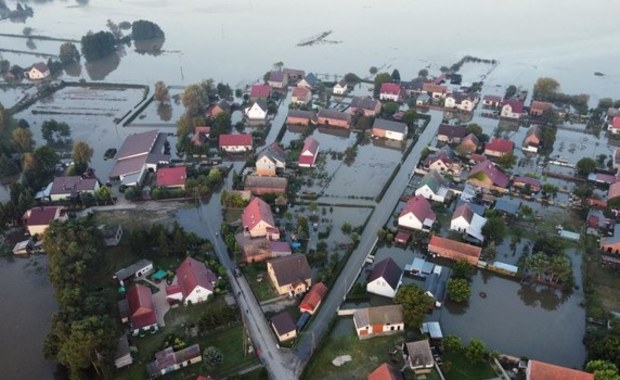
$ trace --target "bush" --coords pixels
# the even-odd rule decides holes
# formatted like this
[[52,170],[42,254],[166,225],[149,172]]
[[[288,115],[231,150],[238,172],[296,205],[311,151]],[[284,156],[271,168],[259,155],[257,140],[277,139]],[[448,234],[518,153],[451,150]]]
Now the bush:
[[108,56],[115,52],[116,48],[116,40],[113,34],[109,32],[102,31],[95,33],[90,32],[81,38],[81,43],[82,53],[87,61],[99,60]]

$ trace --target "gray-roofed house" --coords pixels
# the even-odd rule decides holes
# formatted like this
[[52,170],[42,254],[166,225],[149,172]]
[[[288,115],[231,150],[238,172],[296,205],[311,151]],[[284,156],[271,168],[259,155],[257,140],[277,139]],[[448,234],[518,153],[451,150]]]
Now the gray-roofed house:
[[256,174],[260,176],[276,176],[280,172],[284,170],[286,165],[286,152],[277,143],[273,143],[260,153],[256,161]]
[[363,308],[356,310],[353,315],[353,320],[357,335],[362,340],[374,337],[394,334],[404,330],[403,310],[401,305],[386,305],[373,307]]
[[301,254],[293,254],[293,255],[281,257],[271,260],[267,264],[267,271],[270,279],[278,294],[282,295],[289,294],[296,295],[304,293],[309,290],[312,284],[312,275],[311,270],[305,255]]
[[377,115],[381,110],[381,103],[380,101],[367,96],[365,97],[358,97],[356,96],[352,98],[349,110],[348,111],[352,114],[359,113],[366,117],[373,117]]
[[116,155],[116,163],[109,175],[111,179],[118,178],[126,186],[135,186],[141,184],[145,177],[148,170],[155,171],[160,164],[165,164],[169,163],[170,155],[165,153],[167,142],[167,133],[158,133],[158,129],[131,135],[127,137]]
[[308,73],[304,78],[300,80],[297,84],[298,87],[305,87],[310,89],[314,89],[318,86],[319,82],[319,81],[315,74],[311,73]]
[[297,336],[297,329],[294,321],[290,314],[287,310],[285,310],[271,317],[271,325],[277,337],[279,342],[284,342],[293,339]]
[[421,93],[417,96],[416,101],[416,106],[421,107],[425,107],[429,105],[431,100],[431,96],[426,93]]
[[277,70],[279,71],[271,71],[268,78],[268,85],[275,89],[283,89],[287,87],[288,83],[288,76],[282,71]]
[[434,361],[429,342],[428,340],[423,340],[404,344],[403,351],[405,362],[416,375],[421,375],[430,373],[432,370],[434,365]]
[[463,138],[467,136],[468,133],[466,128],[463,126],[458,126],[446,124],[440,124],[438,128],[437,137],[437,141],[445,142],[451,144],[459,144]]
[[117,271],[112,277],[117,280],[123,287],[125,281],[129,279],[138,279],[146,276],[153,272],[153,263],[149,260],[145,259],[141,259],[127,267]]
[[195,344],[178,351],[174,351],[173,347],[168,347],[161,351],[155,353],[155,359],[153,362],[147,363],[146,368],[147,372],[151,378],[155,378],[195,363],[202,361],[202,353],[199,344]]
[[286,120],[286,123],[290,125],[299,125],[306,126],[312,124],[317,124],[317,117],[315,112],[311,111],[307,111],[291,109],[288,112]]
[[444,270],[442,266],[435,266],[433,273],[432,273],[425,277],[424,287],[426,296],[427,295],[433,299],[436,307],[441,307],[445,294],[446,285],[448,280],[448,271]]
[[415,192],[415,196],[421,196],[429,200],[443,203],[449,196],[449,189],[446,185],[446,182],[442,175],[436,170],[430,170],[421,180],[418,185],[418,187]]
[[317,116],[317,124],[321,125],[337,127],[344,128],[350,128],[351,120],[351,114],[344,112],[339,111],[332,109],[321,109]]
[[402,283],[403,270],[390,258],[388,258],[381,261],[375,265],[367,281],[367,292],[390,298],[394,297]]
[[59,201],[76,198],[81,194],[90,194],[94,196],[96,192],[100,187],[99,181],[95,178],[83,178],[80,176],[66,176],[62,177],[55,177],[51,185],[51,188],[49,192],[49,197],[51,201]]
[[403,123],[389,120],[381,119],[378,118],[374,120],[372,128],[372,136],[377,137],[384,138],[394,140],[401,141],[405,140],[408,132],[407,124]]
[[257,121],[264,121],[267,119],[268,109],[267,102],[264,100],[257,100],[245,109],[244,113],[248,120]]
[[115,367],[118,369],[133,364],[133,359],[130,352],[129,344],[128,339],[126,334],[123,334],[118,341],[117,348],[115,356]]
[[271,177],[252,175],[247,175],[244,181],[244,189],[250,191],[253,195],[276,194],[282,194],[286,192],[287,182],[287,178],[281,177]]

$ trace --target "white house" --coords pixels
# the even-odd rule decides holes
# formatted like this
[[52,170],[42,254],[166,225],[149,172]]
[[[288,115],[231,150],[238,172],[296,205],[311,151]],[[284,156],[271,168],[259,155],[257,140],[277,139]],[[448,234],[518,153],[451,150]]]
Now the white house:
[[219,146],[221,150],[232,153],[247,152],[252,150],[253,144],[253,140],[252,135],[246,134],[221,134],[219,137]]
[[250,106],[245,109],[245,116],[250,120],[259,120],[263,121],[267,119],[267,115],[268,111],[267,104],[264,100],[257,100]]
[[468,112],[472,112],[479,100],[478,94],[468,94],[461,92],[455,92],[445,97],[444,107],[449,108],[453,108],[464,111]]
[[388,305],[357,309],[353,315],[353,320],[357,335],[362,340],[378,336],[390,335],[404,331],[404,322],[402,305]]
[[399,84],[395,83],[383,83],[380,88],[380,97],[379,95],[380,100],[388,101],[400,102],[401,100],[402,90]]
[[404,123],[383,119],[377,118],[373,121],[372,132],[373,137],[377,137],[389,139],[399,141],[405,140],[408,132],[408,126]]
[[278,170],[283,171],[286,165],[286,152],[276,143],[272,143],[270,146],[261,152],[256,161],[256,174],[262,176],[276,176],[278,171]]
[[26,73],[26,75],[29,79],[34,80],[39,80],[44,79],[50,76],[51,75],[50,71],[48,67],[45,63],[41,62],[34,64]]
[[381,261],[375,265],[373,270],[367,280],[367,292],[390,298],[394,297],[402,283],[403,270],[390,258],[388,258]]
[[333,90],[333,94],[336,95],[343,95],[347,92],[348,88],[348,87],[347,83],[343,80],[340,81],[334,85]]
[[427,199],[421,196],[415,196],[410,198],[401,212],[398,219],[398,223],[400,227],[425,231],[429,231],[435,222],[436,216],[432,210],[431,205]]
[[421,196],[429,200],[443,203],[446,199],[450,190],[445,186],[445,180],[439,172],[435,170],[432,170],[424,176],[420,182],[418,187],[415,192],[415,196]]
[[523,109],[524,105],[522,101],[515,99],[505,99],[502,105],[500,116],[504,118],[515,119],[519,119],[523,113]]
[[471,237],[481,242],[485,241],[481,230],[486,223],[486,218],[483,217],[475,213],[467,203],[464,203],[458,207],[453,214],[450,225],[450,230],[451,230],[466,234]]
[[191,257],[187,257],[176,270],[176,279],[177,283],[170,286],[166,289],[168,299],[178,301],[182,300],[185,305],[198,303],[207,301],[209,296],[213,294],[215,282],[217,281],[217,276],[207,268],[205,264]]

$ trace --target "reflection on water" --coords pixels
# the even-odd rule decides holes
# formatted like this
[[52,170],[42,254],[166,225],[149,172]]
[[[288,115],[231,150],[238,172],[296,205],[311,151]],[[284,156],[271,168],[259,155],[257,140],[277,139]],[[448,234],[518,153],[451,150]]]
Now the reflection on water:
[[82,65],[78,62],[74,62],[64,66],[64,70],[67,75],[73,77],[80,77],[82,73]]
[[152,39],[140,41],[134,41],[135,51],[141,54],[146,54],[154,56],[159,56],[162,52],[162,48],[165,41],[165,36],[160,38]]
[[118,52],[100,60],[85,63],[86,70],[89,76],[93,80],[103,80],[113,71],[119,66],[120,62],[120,57]]
[[536,286],[524,283],[518,291],[518,294],[521,300],[525,305],[536,308],[537,307],[541,307],[546,310],[551,311],[555,310],[570,297],[570,293],[561,291],[556,289],[545,286]]

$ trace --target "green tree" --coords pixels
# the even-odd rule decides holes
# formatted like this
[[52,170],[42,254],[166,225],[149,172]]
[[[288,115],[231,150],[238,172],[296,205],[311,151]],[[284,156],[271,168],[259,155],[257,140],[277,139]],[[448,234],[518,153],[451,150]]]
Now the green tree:
[[369,70],[369,72],[371,75],[375,75],[378,71],[378,68],[375,66],[371,66]]
[[606,335],[604,337],[590,341],[587,346],[590,360],[604,360],[616,365],[616,367],[620,366],[620,336],[612,335]]
[[420,288],[414,284],[408,284],[400,287],[394,299],[394,303],[403,305],[403,310],[404,322],[409,328],[414,329],[420,328],[427,312],[432,309],[434,303],[433,299],[429,296]]
[[487,241],[495,241],[499,242],[504,238],[507,232],[506,224],[502,217],[494,216],[488,218],[481,231],[483,235]]
[[157,81],[155,84],[154,96],[154,100],[158,101],[159,102],[169,102],[170,98],[168,88],[163,81]]
[[2,178],[12,176],[18,173],[18,169],[14,162],[5,154],[1,154],[3,155],[0,155],[0,178]]
[[341,231],[345,234],[351,234],[352,230],[353,229],[351,224],[348,222],[344,222],[341,227]]
[[29,129],[23,128],[17,128],[12,131],[11,138],[12,143],[16,150],[23,153],[31,152],[35,144],[32,137],[32,133]]
[[413,108],[412,110],[411,108],[404,112],[403,116],[402,121],[409,126],[413,126],[418,117],[417,113]]
[[504,97],[504,98],[509,99],[515,96],[517,92],[517,87],[513,85],[510,85],[506,90]]
[[59,59],[62,64],[67,64],[81,61],[80,60],[80,54],[78,49],[75,44],[69,42],[65,42],[60,46],[59,51]]
[[81,44],[82,54],[88,62],[98,60],[106,57],[112,54],[116,51],[116,39],[111,32],[100,31],[96,33],[90,32],[82,37]]
[[392,72],[391,77],[392,81],[397,82],[397,83],[401,81],[401,77],[399,71],[396,69],[395,68]]
[[475,267],[466,261],[464,260],[458,260],[453,264],[452,269],[452,278],[470,280],[474,273]]
[[209,347],[204,350],[203,355],[205,361],[209,366],[213,367],[217,366],[221,364],[223,360],[223,355],[221,351],[220,351],[216,348],[212,346]]
[[464,349],[464,352],[466,359],[473,363],[480,363],[484,361],[486,353],[486,349],[485,345],[480,339],[472,338],[469,343]]
[[311,202],[308,206],[308,210],[314,213],[316,213],[317,212],[319,208],[317,203],[315,202]]
[[86,142],[82,141],[76,141],[73,147],[72,158],[74,162],[75,168],[76,173],[83,173],[87,169],[91,159],[93,155],[93,149]]
[[132,30],[131,35],[133,40],[146,40],[158,38],[163,38],[165,35],[162,29],[156,24],[152,22],[145,20],[139,20],[132,23]]
[[232,126],[231,115],[226,112],[221,112],[213,119],[212,124],[211,135],[215,137],[228,132]]
[[398,103],[391,101],[387,101],[382,107],[382,113],[387,116],[392,116],[398,111],[400,107]]
[[447,292],[448,298],[452,301],[459,303],[468,301],[471,295],[471,287],[468,281],[464,279],[460,278],[454,278],[447,281]]
[[106,203],[112,199],[110,188],[106,186],[102,186],[97,190],[96,195],[96,197],[97,201],[105,204]]
[[186,109],[186,112],[190,115],[197,115],[201,113],[203,106],[203,97],[204,95],[201,86],[200,85],[194,84],[187,86],[181,95],[181,100],[183,105]]
[[620,376],[618,373],[618,369],[616,365],[608,361],[602,360],[590,360],[586,365],[586,371],[594,374],[595,380],[620,380]]
[[418,73],[418,77],[423,78],[427,78],[429,74],[429,71],[426,69],[420,69]]
[[356,74],[352,73],[346,73],[344,77],[345,82],[350,83],[359,83],[361,80]]
[[453,335],[449,335],[444,338],[443,342],[442,342],[444,347],[447,351],[456,352],[460,352],[462,349],[462,345],[461,338]]
[[595,171],[596,167],[596,161],[593,159],[589,157],[584,157],[577,162],[576,167],[578,174],[585,176]]
[[159,254],[162,256],[169,256],[170,250],[168,238],[166,231],[163,229],[161,229],[157,237],[157,241],[159,249]]
[[380,73],[375,76],[374,81],[374,89],[375,95],[378,95],[380,88],[383,83],[388,83],[392,81],[392,78],[390,74],[386,72],[382,73]]
[[499,165],[503,168],[506,169],[510,169],[516,164],[517,160],[516,156],[511,152],[508,153],[500,157],[496,160]]
[[477,137],[479,138],[483,133],[482,127],[479,125],[475,123],[471,123],[466,127],[466,131],[473,134]]
[[539,100],[543,101],[552,99],[553,95],[559,90],[559,83],[555,79],[547,77],[540,77],[536,82],[534,86],[533,93],[533,98]]

